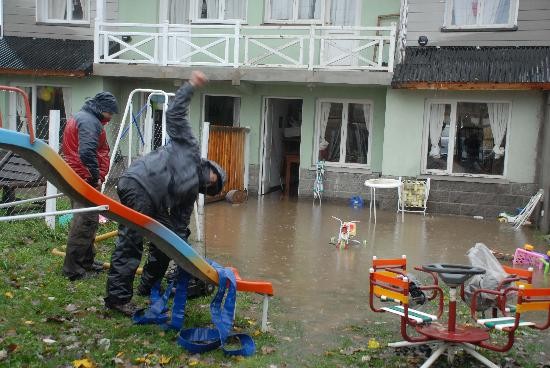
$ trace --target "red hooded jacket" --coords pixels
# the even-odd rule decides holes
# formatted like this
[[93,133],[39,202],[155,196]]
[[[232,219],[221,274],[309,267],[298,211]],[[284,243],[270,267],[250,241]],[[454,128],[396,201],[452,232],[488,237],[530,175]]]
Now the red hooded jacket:
[[90,184],[96,186],[98,179],[103,182],[109,170],[109,154],[110,150],[106,137],[106,133],[103,127],[104,123],[100,119],[101,116],[93,101],[88,101],[83,108],[67,121],[63,135],[62,148],[63,157],[68,164],[76,173]]

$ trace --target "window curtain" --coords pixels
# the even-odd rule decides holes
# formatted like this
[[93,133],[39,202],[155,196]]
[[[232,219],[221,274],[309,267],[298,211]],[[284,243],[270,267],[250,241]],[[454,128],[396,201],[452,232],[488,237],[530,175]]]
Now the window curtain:
[[189,18],[190,0],[169,0],[169,12],[168,17],[169,23],[174,24],[189,24]]
[[91,0],[79,0],[82,8],[83,16],[83,20],[88,20],[89,18],[89,1]]
[[371,104],[364,104],[362,105],[364,117],[366,129],[366,136],[362,136],[362,140],[359,140],[360,147],[360,151],[363,157],[359,163],[367,164],[368,163],[369,137],[370,133],[371,121],[370,122],[371,116]]
[[443,123],[444,123],[445,111],[445,104],[432,104],[430,108],[429,125],[429,132],[430,138],[431,148],[429,153],[430,157],[436,158],[440,158],[440,148],[439,144],[441,139]]
[[319,150],[323,150],[327,148],[330,143],[326,141],[325,137],[329,116],[331,108],[331,102],[322,102],[320,109],[320,119],[319,142]]
[[[27,126],[26,110],[24,101],[23,97],[19,94],[15,94],[16,102],[16,131],[24,131],[28,133]],[[29,98],[29,104],[32,111],[32,97],[31,95],[32,91],[32,87],[18,87],[21,89],[26,92],[26,93]],[[33,113],[31,110],[31,114]],[[32,115],[31,118],[32,120]]]
[[234,97],[233,100],[233,126],[236,127],[240,126],[240,115],[241,99],[238,97]]
[[464,25],[475,25],[476,23],[479,7],[479,0],[453,0],[453,25],[461,26]]
[[[65,113],[65,118],[67,119],[72,116],[72,103],[71,92],[71,88],[67,87],[63,87],[62,89],[63,101]],[[61,118],[63,119],[63,115]]]
[[502,103],[488,103],[489,122],[491,127],[494,143],[493,151],[495,154],[495,158],[498,159],[502,157],[505,152],[505,148],[501,146],[505,136],[509,114],[509,108],[508,104]]
[[237,19],[244,20],[246,15],[246,8],[247,0],[226,0],[225,5],[225,19]]
[[276,20],[288,20],[292,18],[293,6],[293,0],[270,0],[270,9],[271,19]]
[[355,25],[356,21],[357,0],[337,0],[337,1],[331,1],[330,18],[331,25],[340,26],[351,26]]
[[67,0],[49,0],[47,5],[48,7],[48,19],[63,20],[67,19]]
[[482,19],[482,24],[506,24],[509,22],[510,4],[510,0],[484,0],[483,4]]
[[298,19],[320,19],[321,0],[299,0],[299,4]]

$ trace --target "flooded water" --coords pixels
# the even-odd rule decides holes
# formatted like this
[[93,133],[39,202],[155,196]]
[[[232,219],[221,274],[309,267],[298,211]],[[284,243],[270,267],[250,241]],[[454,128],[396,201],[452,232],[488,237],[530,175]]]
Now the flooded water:
[[[369,221],[369,208],[354,209],[341,203],[324,202],[321,206],[312,204],[311,200],[280,200],[276,194],[259,199],[252,198],[244,205],[232,205],[226,202],[210,204],[206,209],[206,252],[209,257],[225,261],[238,268],[244,278],[269,280],[273,282],[280,311],[269,316],[273,324],[291,321],[299,322],[307,326],[306,337],[313,341],[327,341],[327,337],[336,329],[351,324],[360,324],[369,318],[375,318],[368,307],[369,269],[373,255],[383,258],[393,258],[406,254],[409,267],[431,263],[457,263],[468,264],[465,252],[476,243],[480,242],[504,252],[513,254],[514,250],[526,243],[535,244],[532,229],[513,231],[509,225],[499,223],[495,220],[478,220],[469,218],[437,215],[405,214],[404,222],[393,212],[377,211],[377,225]],[[356,240],[367,240],[367,245],[356,245],[344,250],[338,250],[329,243],[331,237],[337,237],[339,223],[330,216],[335,216],[347,221],[358,220]],[[537,283],[545,283],[541,276]]]

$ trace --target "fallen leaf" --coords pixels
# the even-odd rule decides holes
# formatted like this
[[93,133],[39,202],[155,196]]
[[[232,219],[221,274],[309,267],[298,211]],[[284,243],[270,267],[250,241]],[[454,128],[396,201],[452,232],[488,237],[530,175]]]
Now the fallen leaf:
[[62,323],[66,322],[66,319],[64,317],[60,316],[51,316],[46,318],[46,322],[49,322]]
[[9,344],[7,348],[9,353],[16,352],[14,351],[18,350],[19,346],[16,344],[12,344],[14,343],[10,344]]
[[7,359],[8,355],[7,351],[5,350],[0,350],[0,362],[6,359]]
[[255,330],[252,334],[255,338],[256,337],[262,334],[263,333],[259,330]]
[[282,337],[282,341],[283,340],[290,342],[293,340],[289,337]]
[[94,368],[96,367],[94,362],[87,358],[84,359],[76,360],[73,361],[73,367],[76,368]]
[[166,357],[168,356],[161,355],[159,359],[159,364],[164,365],[164,364],[168,364],[171,360],[173,358],[169,357]]
[[151,360],[146,357],[138,357],[140,358],[136,358],[135,361],[136,363],[145,364],[151,364]]
[[34,322],[30,320],[28,320],[24,322],[26,326],[27,325],[34,325]]
[[368,348],[371,349],[376,349],[380,348],[380,344],[376,339],[372,338],[371,338],[368,343]]
[[262,346],[261,351],[263,355],[267,355],[272,353],[276,351],[276,349],[270,346]]
[[364,355],[363,357],[362,355],[361,361],[364,362],[369,362],[371,359],[372,358],[368,355]]
[[247,320],[248,324],[254,326],[252,325],[256,325],[256,321],[254,320]]
[[78,308],[77,306],[73,304],[70,304],[65,307],[65,309],[66,311],[71,313],[75,312]]
[[120,352],[118,353],[117,353],[116,357],[119,358],[123,356],[124,356],[124,352]]
[[363,351],[365,350],[364,348],[356,347],[348,347],[348,348],[340,350],[340,353],[344,355],[349,356],[354,354],[357,352]]
[[4,294],[6,298],[12,299],[14,297],[13,293],[8,291],[9,292],[5,292]]
[[51,296],[47,298],[50,302],[51,301],[55,300],[55,297],[51,297]]
[[42,341],[47,344],[53,344],[57,342],[58,341],[48,338],[44,338]]
[[110,339],[105,338],[101,338],[98,343],[99,347],[103,348],[104,350],[108,350],[110,346]]

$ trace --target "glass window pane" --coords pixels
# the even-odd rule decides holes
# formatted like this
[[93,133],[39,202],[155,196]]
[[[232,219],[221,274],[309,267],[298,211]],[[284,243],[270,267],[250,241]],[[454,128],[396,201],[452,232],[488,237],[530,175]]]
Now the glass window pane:
[[71,12],[72,17],[71,20],[82,20],[87,19],[87,2],[90,0],[71,0],[72,8],[72,14]]
[[246,17],[246,6],[247,0],[226,0],[225,7],[225,19],[231,20],[236,19],[244,20]]
[[319,159],[331,162],[339,162],[340,158],[340,150],[341,134],[343,103],[324,103],[321,104],[320,119],[320,130],[319,151]]
[[291,20],[293,11],[293,0],[270,0],[270,9],[271,19],[276,20]]
[[189,23],[189,16],[190,0],[169,0],[168,15],[169,22],[172,24],[185,24]]
[[347,163],[368,164],[369,136],[368,123],[370,119],[370,105],[357,104],[351,103],[348,106],[347,138],[346,136],[346,155],[345,162]]
[[451,104],[431,104],[429,110],[427,111],[428,117],[428,137],[427,148],[426,169],[431,170],[447,170],[447,163],[449,143]]
[[453,0],[452,19],[452,25],[462,26],[465,25],[475,25],[477,20],[478,12],[480,4],[479,3],[480,0]]
[[339,0],[337,1],[332,1],[330,11],[330,24],[337,26],[351,26],[356,25],[357,15],[357,0]]
[[49,136],[49,114],[50,110],[60,110],[61,120],[65,119],[65,110],[63,98],[63,92],[61,87],[41,86],[37,86],[36,107],[35,118],[36,136],[41,139],[48,140]]
[[453,173],[463,173],[493,175],[502,175],[504,171],[504,162],[506,146],[506,132],[509,116],[509,105],[492,103],[457,103],[457,116],[455,146],[453,165]]
[[199,2],[199,18],[204,19],[219,19],[219,0],[203,0]]
[[321,15],[321,0],[299,0],[299,4],[298,19],[320,19]]

